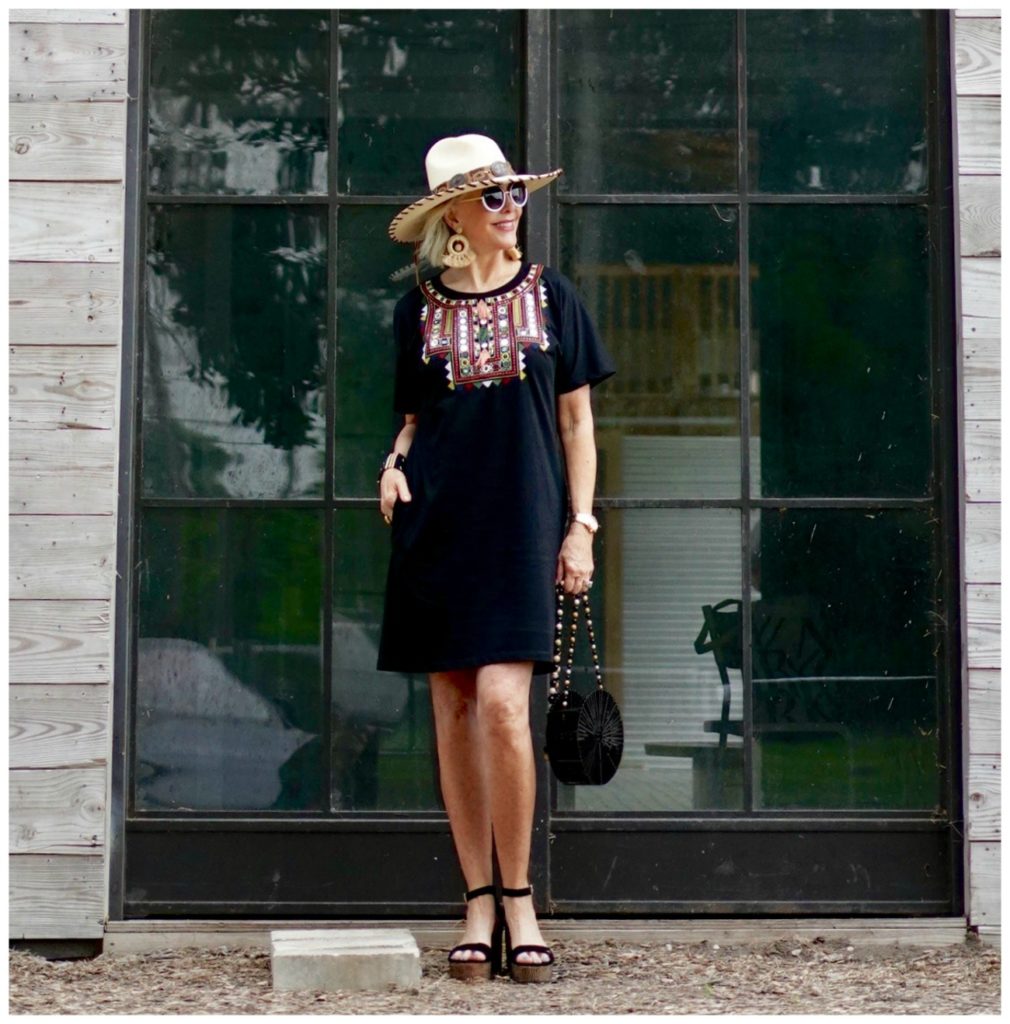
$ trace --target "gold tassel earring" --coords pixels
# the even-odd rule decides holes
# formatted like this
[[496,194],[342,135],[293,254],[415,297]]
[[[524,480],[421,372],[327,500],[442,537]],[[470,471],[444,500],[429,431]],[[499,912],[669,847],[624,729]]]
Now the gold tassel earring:
[[506,252],[506,254],[511,260],[518,261],[522,260],[522,251],[516,246],[511,246]]
[[475,257],[474,253],[466,236],[458,232],[448,238],[445,250],[442,255],[443,263],[449,266],[459,268],[465,267],[472,263]]

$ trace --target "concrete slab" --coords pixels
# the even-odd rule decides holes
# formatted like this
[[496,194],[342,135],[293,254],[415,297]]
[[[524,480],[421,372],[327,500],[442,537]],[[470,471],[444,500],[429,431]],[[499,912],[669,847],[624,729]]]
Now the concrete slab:
[[414,988],[421,982],[420,949],[411,933],[405,929],[381,928],[329,928],[310,929],[270,930],[272,986],[279,991],[304,990],[320,991],[353,990],[384,990],[389,987]]

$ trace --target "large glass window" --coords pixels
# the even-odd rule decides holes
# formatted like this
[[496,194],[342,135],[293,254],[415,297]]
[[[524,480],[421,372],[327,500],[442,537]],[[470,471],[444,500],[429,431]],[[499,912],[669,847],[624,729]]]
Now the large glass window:
[[246,811],[324,814],[346,811],[439,810],[427,679],[374,670],[390,534],[375,510],[375,467],[392,440],[392,305],[412,282],[409,249],[391,243],[385,231],[393,212],[426,191],[422,157],[433,138],[465,130],[491,134],[519,160],[522,17],[520,11],[234,11],[150,11],[145,313],[143,347],[138,639],[134,720],[133,808],[145,812]]
[[619,372],[593,393],[600,456],[597,495],[606,512],[593,593],[606,642],[606,668],[626,711],[622,770],[606,788],[557,786],[558,810],[591,812],[932,809],[940,798],[942,554],[934,436],[936,239],[932,238],[927,157],[926,33],[921,12],[761,11],[558,11],[558,155],[566,170],[558,189],[559,267],[576,281],[617,360]]
[[[427,812],[440,810],[427,679],[374,670],[390,536],[375,507],[375,467],[392,439],[392,306],[414,281],[409,250],[386,236],[392,213],[424,192],[423,151],[438,137],[472,130],[494,136],[519,166],[531,139],[564,175],[530,202],[524,221],[528,256],[555,265],[576,283],[619,369],[593,393],[601,518],[593,603],[605,676],[625,711],[626,747],[620,772],[607,787],[555,787],[558,815],[931,810],[939,799],[947,690],[937,403],[938,184],[927,171],[931,146],[927,13],[912,11],[443,11],[150,11],[144,252],[137,645],[131,809],[147,813]],[[594,684],[584,648],[575,685]]]

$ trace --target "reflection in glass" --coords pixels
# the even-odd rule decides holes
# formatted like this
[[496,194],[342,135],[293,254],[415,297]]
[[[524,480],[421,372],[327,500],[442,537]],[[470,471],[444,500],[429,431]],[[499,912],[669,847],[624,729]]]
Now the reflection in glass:
[[929,243],[926,212],[921,206],[838,205],[758,205],[751,208],[752,250],[752,429],[758,461],[751,470],[753,494],[765,496],[924,496],[929,489],[931,460]]
[[149,508],[142,513],[140,551],[139,631],[135,709],[136,762],[133,774],[136,806],[146,810],[191,809],[320,809],[322,782],[319,763],[321,672],[321,514],[312,510],[176,510]]
[[398,674],[375,669],[390,539],[389,530],[374,509],[335,510],[334,547],[334,595],[331,807],[335,810],[442,810],[437,779],[429,688],[426,673]]
[[937,654],[942,638],[942,618],[934,585],[938,538],[928,510],[888,510],[764,509],[753,513],[753,598],[752,629],[755,808],[933,808],[939,800]]
[[746,13],[747,35],[749,160],[752,187],[759,191],[798,193],[924,193],[927,189],[926,100],[929,90],[926,74],[925,18],[920,10],[751,10]]
[[335,418],[331,432],[334,439],[334,486],[336,496],[376,496],[376,467],[402,424],[402,417],[392,413],[395,348],[393,333],[393,309],[399,298],[416,285],[408,247],[390,245],[387,228],[395,208],[372,205],[343,207],[338,211],[337,282],[337,337],[335,366]]
[[[740,512],[730,509],[641,509],[610,510],[603,514],[594,553],[595,564],[591,604],[604,683],[619,703],[624,721],[625,746],[619,771],[605,787],[557,785],[558,810],[624,812],[735,809],[742,808],[742,742],[738,725],[742,710],[739,662],[720,649],[713,651],[707,624],[712,606],[741,594]],[[596,681],[584,628],[579,628],[572,683],[580,693],[589,694]]]
[[562,209],[559,269],[573,280],[618,367],[618,373],[592,393],[599,454],[597,496],[660,497],[737,497],[740,489],[739,397],[739,279],[736,259],[737,215],[736,207],[710,205],[653,207],[583,206]]
[[326,11],[261,9],[257,10],[197,10],[151,10],[150,23],[149,189],[153,192],[176,194],[326,194],[327,165],[329,17]]
[[324,397],[326,286],[326,236],[323,210],[296,206],[152,206],[149,216],[143,407],[143,479],[145,495],[277,498],[321,495],[324,475]]
[[558,180],[558,190],[581,193],[723,191],[734,187],[736,179],[735,18],[734,11],[664,10],[564,10],[557,13],[558,29],[560,162],[566,172]]
[[521,11],[490,11],[454,9],[440,10],[341,10],[339,20],[340,63],[338,85],[338,190],[344,194],[419,195],[427,191],[423,160],[427,148],[439,137],[473,132],[492,136],[516,168],[522,165],[520,126]]

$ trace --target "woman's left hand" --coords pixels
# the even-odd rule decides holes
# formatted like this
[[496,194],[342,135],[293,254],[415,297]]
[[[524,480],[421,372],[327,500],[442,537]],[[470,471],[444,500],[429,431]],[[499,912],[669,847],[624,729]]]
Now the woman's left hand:
[[556,583],[563,583],[564,592],[571,594],[582,594],[588,592],[592,580],[594,565],[592,550],[592,535],[579,524],[575,524],[563,541],[558,557],[556,575]]

